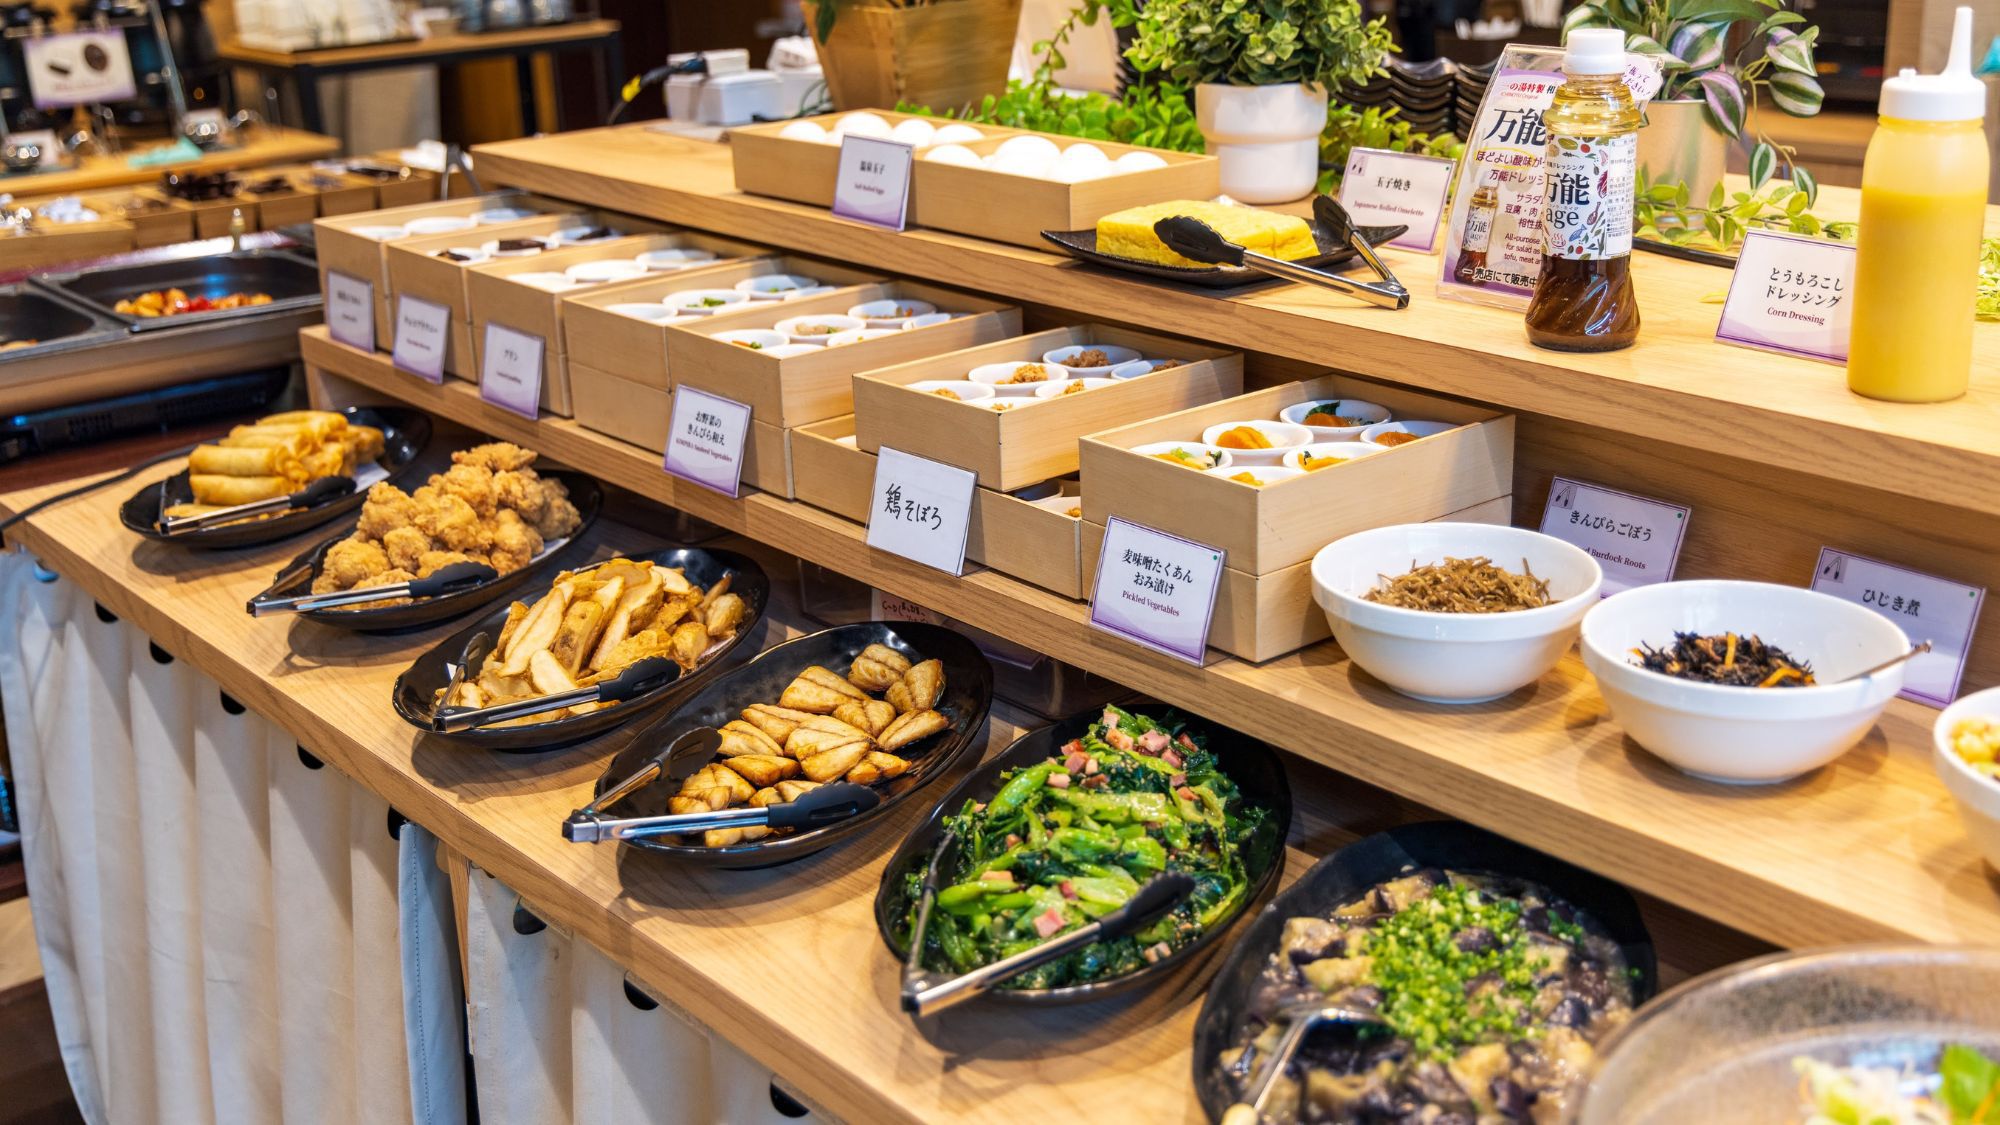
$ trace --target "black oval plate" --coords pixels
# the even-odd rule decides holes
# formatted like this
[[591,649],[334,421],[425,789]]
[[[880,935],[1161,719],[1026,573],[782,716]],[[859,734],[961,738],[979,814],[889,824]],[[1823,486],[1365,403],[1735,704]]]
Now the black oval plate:
[[[722,726],[753,703],[776,703],[785,688],[806,667],[817,664],[842,673],[869,644],[884,644],[915,660],[936,658],[943,663],[947,686],[937,708],[953,722],[950,732],[933,738],[921,753],[910,755],[911,769],[879,789],[883,799],[875,809],[822,828],[719,848],[681,844],[673,836],[624,841],[627,845],[688,862],[725,868],[764,867],[803,858],[859,831],[942,776],[959,774],[961,764],[977,759],[992,698],[992,666],[969,638],[944,626],[910,622],[864,622],[832,628],[783,642],[715,680],[615,757],[594,790],[600,796],[691,729]],[[620,817],[665,815],[668,798],[679,792],[680,780],[669,778],[646,785],[615,807]]]
[[[262,545],[316,528],[359,508],[366,498],[366,488],[317,507],[259,520],[246,521],[169,536],[157,527],[161,512],[168,506],[194,501],[186,469],[163,480],[145,486],[120,506],[119,519],[128,529],[149,539],[199,549],[223,549]],[[398,407],[350,407],[342,411],[354,424],[378,427],[384,431],[385,449],[377,463],[388,472],[388,481],[395,482],[407,474],[430,441],[431,421],[422,411]]]
[[[1130,713],[1161,719],[1171,712],[1201,731],[1248,803],[1271,809],[1266,830],[1246,848],[1246,869],[1254,885],[1238,912],[1167,957],[1118,978],[1052,989],[993,989],[985,998],[1030,1004],[1053,1005],[1090,1001],[1147,984],[1207,957],[1241,918],[1250,913],[1275,890],[1284,862],[1284,848],[1294,811],[1291,795],[1277,754],[1268,744],[1162,704],[1143,704],[1122,708]],[[900,964],[907,958],[907,940],[899,932],[911,904],[903,891],[905,874],[925,867],[942,832],[942,820],[971,800],[988,800],[1000,789],[999,775],[1005,770],[1032,765],[1057,754],[1059,746],[1083,735],[1103,712],[1099,710],[1028,732],[957,785],[893,854],[884,870],[874,909],[879,934]]]
[[[293,615],[328,626],[365,632],[401,632],[426,627],[467,613],[547,572],[562,557],[570,554],[593,526],[602,506],[603,490],[593,477],[562,470],[538,470],[541,476],[563,481],[582,521],[561,547],[545,551],[525,567],[472,588],[404,604],[363,609],[340,608],[306,611]],[[282,568],[258,599],[306,596],[322,570],[326,552],[351,534],[355,525],[350,523],[343,531],[313,546]]]
[[1200,1102],[1210,1121],[1218,1123],[1237,1098],[1215,1061],[1234,1044],[1257,981],[1277,947],[1285,921],[1292,916],[1323,915],[1381,883],[1423,868],[1441,868],[1466,873],[1521,879],[1537,883],[1591,915],[1621,947],[1629,965],[1640,972],[1634,984],[1634,1008],[1657,990],[1657,965],[1653,945],[1632,895],[1617,883],[1477,827],[1457,821],[1434,821],[1403,826],[1364,838],[1322,859],[1273,901],[1245,929],[1210,986],[1196,1024],[1193,1055],[1194,1080]]
[[[1228,266],[1180,267],[1140,261],[1099,252],[1095,228],[1075,231],[1041,231],[1042,237],[1081,260],[1133,273],[1208,288],[1232,288],[1282,280],[1267,274],[1244,267]],[[1295,264],[1322,269],[1354,260],[1357,256],[1353,248],[1343,240],[1337,239],[1316,221],[1306,218],[1319,249],[1318,255],[1298,260]],[[1372,246],[1380,247],[1407,231],[1407,225],[1360,226],[1356,228]]]
[[[410,725],[435,737],[483,749],[508,752],[536,752],[566,746],[594,736],[677,699],[684,699],[728,664],[728,657],[763,621],[770,595],[770,580],[756,561],[732,552],[692,548],[675,548],[629,558],[682,569],[689,581],[706,590],[727,573],[731,578],[730,590],[744,598],[750,612],[736,634],[697,669],[623,703],[579,715],[534,723],[447,733],[434,731],[430,725],[436,695],[451,679],[447,664],[456,662],[470,640],[481,631],[490,631],[496,638],[507,617],[507,608],[497,609],[428,650],[397,678],[392,689],[392,704],[397,714]],[[612,560],[608,559],[577,569],[580,574]],[[546,587],[529,604],[548,594]]]

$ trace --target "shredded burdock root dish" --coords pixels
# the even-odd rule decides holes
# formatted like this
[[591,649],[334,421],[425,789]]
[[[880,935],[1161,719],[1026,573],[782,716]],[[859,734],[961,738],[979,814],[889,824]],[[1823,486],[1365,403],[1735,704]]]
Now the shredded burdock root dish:
[[1525,557],[1522,561],[1524,574],[1517,574],[1496,565],[1484,556],[1469,559],[1447,558],[1443,564],[1413,565],[1409,573],[1393,578],[1381,574],[1379,584],[1364,595],[1365,600],[1398,608],[1444,613],[1490,613],[1518,611],[1543,607],[1551,603],[1548,581],[1535,577]]
[[1678,678],[1719,685],[1758,688],[1812,686],[1815,682],[1811,665],[1752,635],[1747,637],[1734,633],[1710,636],[1678,631],[1672,644],[1662,650],[1643,645],[1632,651],[1642,668]]

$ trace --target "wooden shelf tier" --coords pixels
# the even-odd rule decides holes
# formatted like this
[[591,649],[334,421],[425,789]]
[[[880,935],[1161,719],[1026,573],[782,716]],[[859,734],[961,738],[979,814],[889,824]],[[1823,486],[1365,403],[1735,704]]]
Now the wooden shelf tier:
[[[813,858],[761,871],[724,872],[677,865],[615,845],[573,846],[559,837],[562,818],[590,801],[594,782],[631,734],[618,730],[575,748],[520,756],[460,748],[413,732],[388,707],[393,680],[414,658],[465,623],[465,619],[398,636],[362,636],[303,621],[249,618],[242,607],[310,538],[240,551],[197,553],[134,538],[117,521],[117,505],[174,465],[33,516],[8,535],[176,658],[189,661],[235,699],[290,731],[303,748],[366,788],[521,895],[531,911],[603,951],[658,997],[755,1056],[806,1102],[851,1122],[1201,1121],[1190,1076],[1190,1045],[1201,992],[1187,973],[1140,995],[1051,1011],[968,1005],[915,1029],[896,1004],[901,972],[873,926],[873,899],[888,855],[943,791],[925,790],[874,827]],[[1368,833],[1435,814],[1310,764],[1287,765],[1296,809],[1284,878],[1296,879],[1318,858]],[[1768,948],[1671,907],[1641,898],[1667,983]],[[790,558],[758,545],[730,539],[722,545],[755,554],[774,580],[773,608],[752,651],[816,626],[798,613]],[[588,535],[578,557],[650,550],[659,542],[641,529],[606,518]],[[985,753],[995,753],[1040,719],[996,702]],[[0,496],[0,509],[13,512],[74,482]],[[458,448],[479,438],[447,426],[434,449]],[[612,507],[621,518],[644,520],[630,503]]]
[[301,334],[303,358],[332,400],[402,400],[479,431],[520,444],[614,484],[901,596],[1261,738],[1314,762],[1573,861],[1726,925],[1786,947],[1888,939],[1992,943],[2000,940],[2000,887],[1968,842],[1928,761],[1932,709],[1898,701],[1861,745],[1834,764],[1783,786],[1746,789],[1693,780],[1654,759],[1623,736],[1574,654],[1541,682],[1494,704],[1457,708],[1411,702],[1353,667],[1331,641],[1258,665],[1219,656],[1201,669],[1151,652],[1088,626],[1087,606],[987,570],[957,578],[866,547],[864,527],[809,506],[750,491],[738,501],[665,475],[655,454],[549,416],[533,422],[484,403],[469,382],[432,384],[394,369],[387,356],[347,348],[316,327]]
[[[1500,408],[1547,416],[1927,501],[1949,481],[1951,504],[1990,515],[2000,509],[2000,325],[1979,325],[1971,392],[1944,406],[1882,403],[1852,395],[1837,366],[1718,344],[1713,337],[1729,275],[1722,268],[1635,253],[1633,271],[1646,326],[1636,347],[1603,355],[1568,355],[1529,346],[1518,314],[1436,298],[1438,257],[1386,250],[1383,257],[1418,298],[1403,313],[1363,307],[1317,288],[1280,284],[1233,296],[1128,278],[1052,254],[928,230],[895,233],[833,218],[826,210],[737,193],[727,146],[675,137],[638,125],[483,145],[475,149],[482,179],[1024,302],[1060,305],[1080,320],[1134,322],[1206,341],[1478,400]],[[1834,218],[1858,212],[1858,191],[1826,187],[1816,210]]]

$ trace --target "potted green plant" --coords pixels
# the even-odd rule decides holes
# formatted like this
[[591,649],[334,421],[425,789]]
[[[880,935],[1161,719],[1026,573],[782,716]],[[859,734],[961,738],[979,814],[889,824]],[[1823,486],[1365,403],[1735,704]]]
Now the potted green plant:
[[1222,191],[1243,202],[1273,204],[1309,195],[1318,180],[1318,139],[1328,124],[1328,90],[1361,82],[1379,70],[1393,43],[1384,19],[1366,20],[1358,0],[1156,0],[1141,7],[1132,0],[1103,0],[1118,25],[1134,27],[1135,39],[1125,56],[1138,71],[1194,88],[1196,115],[1209,152],[1219,157]]
[[813,34],[830,96],[839,109],[890,108],[903,101],[934,105],[963,105],[1004,90],[1023,0],[803,0],[802,9]]
[[[1564,18],[1564,34],[1579,27],[1609,27],[1626,31],[1629,50],[1658,56],[1663,64],[1663,87],[1647,109],[1647,126],[1640,132],[1638,159],[1642,173],[1654,184],[1685,184],[1695,199],[1708,198],[1722,179],[1729,143],[1741,141],[1764,100],[1787,114],[1804,118],[1818,113],[1825,95],[1817,81],[1813,49],[1819,33],[1783,0],[1587,0]],[[1760,133],[1748,159],[1753,191],[1776,171],[1782,149]],[[1792,178],[1810,183],[1810,176],[1794,164]]]

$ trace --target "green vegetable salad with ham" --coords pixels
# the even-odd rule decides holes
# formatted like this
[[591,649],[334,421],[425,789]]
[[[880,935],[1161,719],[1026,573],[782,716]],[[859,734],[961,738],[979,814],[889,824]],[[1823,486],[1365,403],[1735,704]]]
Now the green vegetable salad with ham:
[[[1195,941],[1202,933],[1235,917],[1253,892],[1244,856],[1259,835],[1272,831],[1268,810],[1249,807],[1201,737],[1172,715],[1161,721],[1108,706],[1083,737],[1063,744],[1052,758],[1002,774],[1002,786],[987,803],[971,802],[944,822],[958,840],[956,859],[940,874],[938,895],[925,936],[924,965],[934,971],[963,972],[1041,944],[1122,906],[1145,881],[1164,871],[1193,875],[1197,889],[1160,920],[1132,935],[1091,945],[1014,979],[1005,987],[1041,990],[1121,977]],[[913,927],[926,864],[907,875],[904,937]]]

